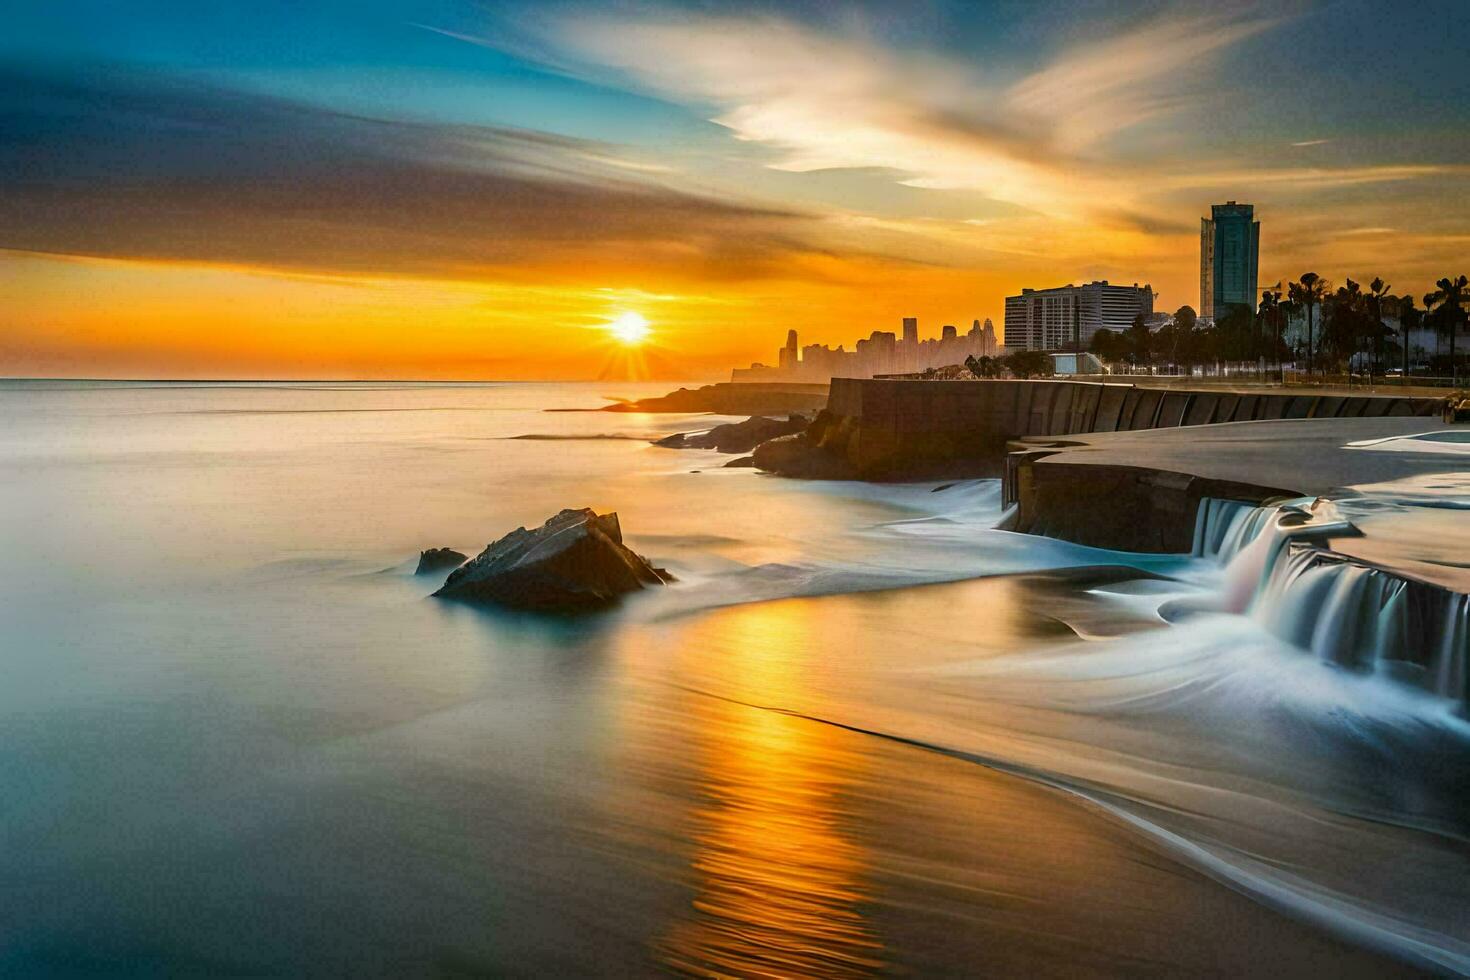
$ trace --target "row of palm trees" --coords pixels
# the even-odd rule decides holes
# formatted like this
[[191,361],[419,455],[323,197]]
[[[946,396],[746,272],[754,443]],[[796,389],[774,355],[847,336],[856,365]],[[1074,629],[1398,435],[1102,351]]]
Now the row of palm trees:
[[[1410,332],[1422,326],[1431,326],[1449,341],[1449,361],[1452,383],[1457,379],[1456,334],[1466,326],[1470,294],[1470,278],[1464,275],[1446,277],[1437,281],[1435,289],[1423,295],[1421,310],[1412,294],[1395,296],[1381,278],[1374,278],[1366,293],[1358,282],[1348,279],[1336,290],[1322,277],[1309,271],[1282,290],[1266,290],[1252,319],[1252,334],[1261,339],[1255,326],[1264,325],[1273,332],[1271,347],[1282,354],[1285,324],[1290,316],[1302,316],[1306,325],[1305,358],[1308,372],[1342,368],[1356,355],[1366,352],[1370,375],[1385,364],[1385,345],[1394,340],[1401,342],[1403,371],[1408,374]],[[1396,330],[1386,323],[1391,317],[1399,323]]]

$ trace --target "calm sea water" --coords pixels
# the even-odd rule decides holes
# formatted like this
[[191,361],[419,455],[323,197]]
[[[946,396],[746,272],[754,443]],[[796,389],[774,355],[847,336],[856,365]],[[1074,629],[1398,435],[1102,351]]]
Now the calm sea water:
[[[1196,559],[1125,556],[995,531],[999,487],[789,482],[733,468],[716,452],[659,450],[648,439],[726,419],[546,411],[666,390],[667,385],[179,385],[0,383],[0,827],[0,971],[17,974],[586,974],[857,975],[905,971],[1073,976],[1150,972],[1366,975],[1468,964],[1467,727],[1443,703],[1323,668],[1241,616],[1209,616],[1166,627],[1155,613],[1165,599],[1217,589],[1220,570]],[[618,511],[629,543],[680,578],[603,616],[564,621],[474,610],[425,598],[439,583],[411,575],[419,549],[450,545],[471,553],[513,528],[580,505]],[[1138,574],[1087,575],[1076,570],[1122,563]]]

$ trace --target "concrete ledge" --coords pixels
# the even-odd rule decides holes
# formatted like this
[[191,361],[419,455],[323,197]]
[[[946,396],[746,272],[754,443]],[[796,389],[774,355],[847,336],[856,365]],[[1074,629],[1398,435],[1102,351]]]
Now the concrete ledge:
[[1007,457],[1004,478],[1004,502],[1018,506],[1011,530],[1061,539],[1094,547],[1141,553],[1190,553],[1193,548],[1197,513],[1201,498],[1234,499],[1254,505],[1301,495],[1289,489],[1199,477],[1192,474],[1148,467],[1104,464],[1065,465],[1066,448],[1014,452]]
[[[1340,418],[1241,422],[1151,431],[1100,433],[1014,440],[1004,466],[1004,500],[1019,507],[1015,529],[1121,550],[1185,552],[1193,537],[1191,518],[1201,496],[1259,504],[1281,496],[1352,496],[1354,487],[1397,483],[1408,488],[1470,469],[1463,454],[1440,452],[1384,452],[1349,447],[1348,443],[1385,439],[1455,428],[1437,419],[1388,416],[1376,418]],[[1470,592],[1470,570],[1463,555],[1467,533],[1456,534],[1430,519],[1437,511],[1425,511],[1428,516],[1392,524],[1392,534],[1374,534],[1372,516],[1362,519],[1365,536],[1334,545],[1342,554],[1392,573],[1457,592]]]

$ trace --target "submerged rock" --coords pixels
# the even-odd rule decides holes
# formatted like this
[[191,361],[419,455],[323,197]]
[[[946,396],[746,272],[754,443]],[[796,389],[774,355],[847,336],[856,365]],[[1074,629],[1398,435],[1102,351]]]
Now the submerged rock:
[[742,422],[722,424],[702,433],[680,433],[655,441],[655,445],[670,448],[714,449],[724,453],[749,453],[758,445],[771,439],[804,431],[811,422],[808,418],[799,414],[791,414],[784,420],[755,415]]
[[425,575],[459,567],[468,559],[466,555],[450,548],[433,548],[421,552],[415,575]]
[[773,439],[757,447],[752,457],[753,465],[765,471],[788,477],[811,479],[856,479],[858,474],[854,466],[844,457],[818,444],[811,431]]
[[621,595],[673,580],[665,570],[657,569],[623,544],[617,513],[598,515],[589,508],[563,510],[534,531],[521,527],[489,545],[481,554],[452,573],[434,596],[539,611],[578,611],[605,607]]

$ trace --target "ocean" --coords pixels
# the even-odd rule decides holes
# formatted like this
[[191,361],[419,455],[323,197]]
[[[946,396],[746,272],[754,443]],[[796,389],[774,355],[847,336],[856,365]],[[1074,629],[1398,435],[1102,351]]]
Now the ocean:
[[[998,482],[887,484],[788,481],[735,467],[715,451],[661,449],[649,440],[732,418],[564,411],[667,391],[671,385],[0,382],[0,787],[0,971],[8,975],[867,975],[896,972],[1073,976],[1149,973],[1347,975],[1470,971],[1470,727],[1453,701],[1374,673],[1335,667],[1282,639],[1269,616],[1211,608],[1230,576],[1223,558],[1110,553],[1002,531]],[[602,614],[560,620],[429,599],[441,579],[413,575],[419,550],[449,546],[472,555],[518,525],[535,526],[566,506],[618,511],[627,543],[678,578]],[[1402,519],[1464,521],[1443,499]]]

